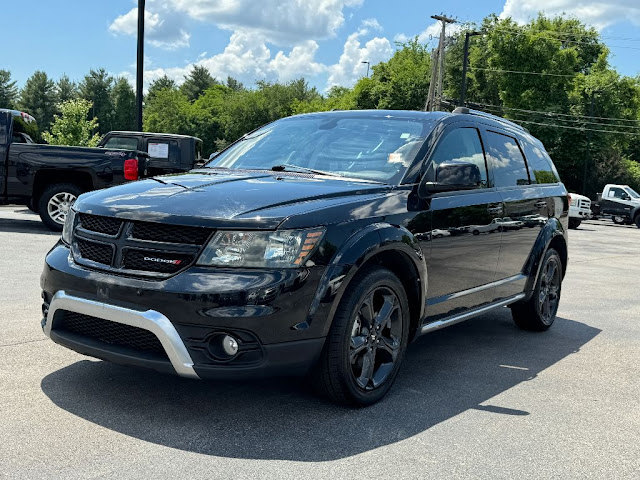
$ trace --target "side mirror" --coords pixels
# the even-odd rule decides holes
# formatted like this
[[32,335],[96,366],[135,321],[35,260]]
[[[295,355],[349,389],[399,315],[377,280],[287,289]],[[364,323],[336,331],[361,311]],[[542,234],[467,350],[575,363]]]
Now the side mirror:
[[218,151],[211,153],[209,157],[209,161],[213,159],[218,156],[220,152]]
[[630,200],[631,198],[627,193],[623,193],[621,197],[621,199],[627,201],[625,200]]
[[481,186],[481,176],[479,167],[472,163],[464,162],[446,163],[446,162],[439,165],[436,170],[435,181],[423,181],[419,187],[419,195],[425,197],[435,193],[460,190],[468,190],[477,188]]

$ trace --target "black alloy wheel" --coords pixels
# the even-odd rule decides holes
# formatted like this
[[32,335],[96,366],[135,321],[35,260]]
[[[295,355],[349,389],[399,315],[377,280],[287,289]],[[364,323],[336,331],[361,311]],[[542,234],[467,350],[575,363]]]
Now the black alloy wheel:
[[351,335],[349,356],[352,374],[359,387],[365,390],[371,390],[380,386],[386,381],[393,370],[400,351],[400,346],[402,335],[402,313],[399,300],[396,294],[387,287],[381,286],[371,291],[361,303],[354,319]]
[[550,247],[544,257],[534,290],[528,301],[518,302],[510,306],[513,319],[517,326],[524,330],[539,331],[547,330],[554,322],[559,305],[563,275],[563,267],[561,259],[557,251]]
[[371,266],[358,273],[347,287],[336,312],[319,362],[312,375],[313,386],[320,392],[335,402],[347,405],[364,406],[377,402],[387,393],[396,377],[408,344],[410,320],[408,299],[403,285],[395,274],[382,266]]

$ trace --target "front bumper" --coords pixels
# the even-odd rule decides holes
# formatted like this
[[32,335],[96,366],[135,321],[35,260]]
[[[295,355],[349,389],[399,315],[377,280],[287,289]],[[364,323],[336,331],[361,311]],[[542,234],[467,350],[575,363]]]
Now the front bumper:
[[[147,367],[192,378],[219,378],[228,379],[277,375],[300,375],[306,373],[319,358],[326,334],[328,306],[314,301],[324,269],[319,267],[301,270],[261,271],[257,270],[235,271],[193,267],[173,277],[160,281],[116,276],[82,267],[73,261],[66,246],[59,244],[48,254],[41,280],[44,302],[43,328],[46,335],[56,342],[81,353],[118,363]],[[65,329],[63,319],[69,312],[150,332],[161,342],[163,355],[157,356],[109,341]],[[240,341],[240,352],[237,357],[222,360],[214,355],[210,347],[213,337],[227,333]]]

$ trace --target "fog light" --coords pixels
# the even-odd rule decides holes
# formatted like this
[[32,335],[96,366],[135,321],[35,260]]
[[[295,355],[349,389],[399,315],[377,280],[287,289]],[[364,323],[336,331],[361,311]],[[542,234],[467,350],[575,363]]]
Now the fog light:
[[239,348],[236,339],[229,335],[225,335],[222,340],[222,347],[225,353],[230,356],[235,356],[237,353]]

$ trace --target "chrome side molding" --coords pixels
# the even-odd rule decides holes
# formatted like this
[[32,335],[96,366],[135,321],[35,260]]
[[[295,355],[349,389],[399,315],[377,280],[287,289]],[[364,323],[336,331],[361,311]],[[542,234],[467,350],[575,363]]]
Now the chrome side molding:
[[424,334],[450,326],[459,323],[476,316],[480,315],[496,308],[506,306],[525,298],[526,294],[522,293],[508,298],[507,299],[492,303],[476,309],[465,312],[461,314],[450,317],[423,325],[420,330],[420,334]]
[[166,316],[154,310],[139,311],[73,296],[67,294],[61,290],[54,295],[50,304],[44,329],[45,335],[50,338],[55,315],[58,310],[65,310],[95,317],[114,322],[144,329],[154,334],[160,341],[173,367],[178,375],[191,378],[199,378],[193,367],[193,362],[183,342],[175,328]]

